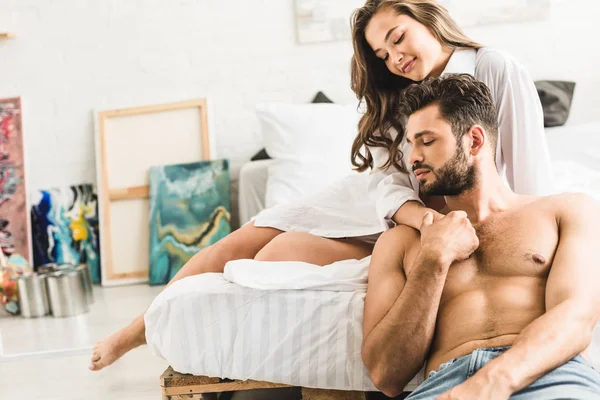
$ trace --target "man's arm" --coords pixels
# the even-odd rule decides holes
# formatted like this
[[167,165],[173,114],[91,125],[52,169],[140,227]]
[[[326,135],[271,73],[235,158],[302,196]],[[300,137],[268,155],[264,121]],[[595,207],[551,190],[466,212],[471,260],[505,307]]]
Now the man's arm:
[[[378,240],[372,256],[364,314],[362,357],[376,387],[387,395],[393,397],[402,392],[406,385],[422,367],[432,342],[440,300],[449,267],[454,260],[466,258],[479,246],[475,232],[465,213],[452,213],[433,223],[433,214],[428,214],[423,221],[420,240],[417,232],[405,226],[399,226],[385,233]],[[404,273],[403,262],[410,245],[421,246],[407,278]]]
[[417,257],[410,275],[410,279],[406,279],[402,263],[406,249],[410,243],[419,244],[418,232],[406,226],[399,226],[384,233],[375,246],[370,266],[364,316],[362,357],[376,387],[391,398],[398,395],[422,367],[432,341],[441,294],[444,286],[447,271],[438,260],[428,259],[426,254],[420,253]]
[[559,243],[546,287],[546,313],[535,320],[521,332],[509,350],[489,363],[471,378],[498,382],[508,388],[511,393],[521,390],[542,376],[562,365],[585,350],[590,344],[594,327],[600,316],[600,269],[597,250],[600,237],[600,209],[595,201],[586,195],[570,194],[556,198],[560,203],[557,218],[559,233]]

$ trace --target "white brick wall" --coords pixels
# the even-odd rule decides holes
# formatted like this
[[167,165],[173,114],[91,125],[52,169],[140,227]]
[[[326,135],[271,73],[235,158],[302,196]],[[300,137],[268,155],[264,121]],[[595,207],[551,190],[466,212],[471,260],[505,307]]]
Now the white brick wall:
[[[17,39],[0,42],[0,97],[23,96],[29,190],[95,181],[92,110],[118,108],[168,102],[208,96],[211,128],[217,142],[217,156],[231,159],[234,178],[239,168],[261,145],[253,110],[256,103],[262,101],[306,102],[320,89],[339,103],[354,99],[349,87],[349,61],[352,51],[350,42],[301,45],[296,43],[292,0],[125,0],[0,0],[0,29],[17,33]],[[553,0],[554,8],[550,21],[469,29],[468,33],[483,43],[510,51],[528,67],[535,78],[573,79],[579,82],[571,121],[592,119],[600,84],[600,55],[597,50],[599,2],[595,0]]]
[[349,63],[352,45],[348,42],[335,42],[309,46],[296,44],[291,1],[276,0],[244,1],[105,0],[101,1],[67,0],[49,1],[27,0],[3,0],[0,4],[0,30],[16,32],[16,39],[0,42],[0,97],[18,95],[23,97],[29,189],[94,181],[95,171],[92,110],[117,108],[167,102],[206,96],[209,101],[210,125],[217,142],[217,155],[232,160],[234,172],[261,146],[253,111],[256,103],[262,101],[307,102],[320,89],[341,102],[353,99],[349,86]]

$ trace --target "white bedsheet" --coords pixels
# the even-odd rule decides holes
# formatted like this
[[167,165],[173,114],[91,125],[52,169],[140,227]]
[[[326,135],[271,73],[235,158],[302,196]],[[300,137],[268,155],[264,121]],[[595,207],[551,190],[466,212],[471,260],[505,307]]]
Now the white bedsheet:
[[[145,316],[147,342],[153,353],[167,360],[177,372],[233,379],[252,379],[308,387],[363,391],[376,390],[361,359],[362,327],[365,290],[339,291],[309,290],[259,290],[241,286],[227,281],[222,274],[210,273],[186,278],[174,283],[155,299]],[[405,389],[414,390],[423,380],[422,371]]]

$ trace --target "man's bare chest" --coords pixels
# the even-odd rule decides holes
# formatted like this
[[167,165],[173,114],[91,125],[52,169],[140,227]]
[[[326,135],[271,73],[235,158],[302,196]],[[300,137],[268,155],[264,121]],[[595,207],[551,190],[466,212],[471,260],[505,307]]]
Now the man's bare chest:
[[499,217],[494,217],[475,227],[480,246],[469,259],[455,264],[451,268],[451,272],[460,273],[463,269],[474,273],[501,277],[516,276],[544,277],[548,275],[558,243],[558,231],[555,220],[550,218],[545,218],[543,214],[521,212]]

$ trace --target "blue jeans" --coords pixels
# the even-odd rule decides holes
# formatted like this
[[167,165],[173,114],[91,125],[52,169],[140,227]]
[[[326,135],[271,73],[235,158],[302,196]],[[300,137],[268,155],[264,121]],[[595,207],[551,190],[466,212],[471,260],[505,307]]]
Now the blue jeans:
[[[585,400],[600,399],[600,374],[580,355],[571,360],[540,378],[522,390],[513,394],[509,399],[513,400],[523,400],[578,399]],[[417,400],[434,399],[454,387],[460,384],[472,376],[486,364],[506,351],[509,347],[496,347],[498,348],[478,349],[468,355],[453,359],[441,365],[437,371],[432,371],[424,382],[404,400]]]

